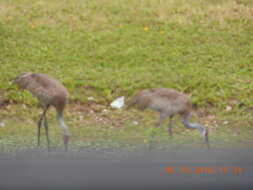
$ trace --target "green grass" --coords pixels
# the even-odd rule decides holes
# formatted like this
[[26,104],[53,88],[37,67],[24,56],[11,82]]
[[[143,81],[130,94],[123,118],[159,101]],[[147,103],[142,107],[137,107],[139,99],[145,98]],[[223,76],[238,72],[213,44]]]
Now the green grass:
[[[26,127],[18,129],[20,119],[22,125],[29,126],[22,116],[18,114],[21,110],[21,103],[30,106],[36,106],[36,100],[27,93],[18,91],[11,81],[19,73],[27,71],[47,73],[61,80],[69,90],[72,110],[76,103],[88,104],[87,97],[93,96],[95,104],[106,106],[110,101],[119,96],[124,95],[129,97],[142,88],[161,87],[174,88],[192,95],[193,104],[205,113],[200,120],[209,124],[214,133],[213,138],[218,141],[227,138],[232,142],[252,139],[252,127],[253,85],[252,73],[253,69],[253,2],[249,0],[108,0],[76,0],[72,1],[48,0],[0,0],[0,105],[14,102],[19,104],[5,114],[5,107],[0,108],[0,119],[7,120],[11,127],[2,134],[2,139],[11,137],[10,130],[18,137],[34,136],[33,132],[25,133]],[[126,123],[121,132],[115,127],[110,128],[111,123],[107,121],[108,135],[100,130],[101,122],[93,122],[92,118],[89,123],[95,126],[91,128],[73,128],[73,133],[80,133],[83,138],[97,134],[97,139],[113,139],[118,142],[125,138],[126,140],[135,134],[139,134],[137,142],[144,142],[145,132],[150,124],[155,122],[153,114],[147,114],[148,118],[143,119],[141,128],[132,130]],[[124,118],[128,115],[135,115],[135,112],[123,112],[119,117]],[[27,117],[31,116],[31,109],[23,110]],[[224,111],[227,105],[232,106],[232,111]],[[83,126],[89,125],[83,121],[78,125]],[[219,125],[217,131],[214,125],[215,120]],[[75,124],[69,116],[69,125]],[[190,135],[182,133],[182,138]],[[230,121],[226,126],[223,121]],[[166,135],[165,130],[161,134]],[[110,115],[114,114],[113,110]]]

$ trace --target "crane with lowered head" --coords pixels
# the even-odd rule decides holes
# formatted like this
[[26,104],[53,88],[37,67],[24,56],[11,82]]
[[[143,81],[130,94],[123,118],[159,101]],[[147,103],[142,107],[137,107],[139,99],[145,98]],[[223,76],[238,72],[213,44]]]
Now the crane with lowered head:
[[172,120],[175,115],[179,114],[182,122],[186,128],[191,129],[197,129],[204,138],[205,142],[209,149],[208,130],[205,126],[198,123],[190,123],[189,119],[192,109],[192,104],[190,98],[185,94],[172,89],[162,88],[154,88],[152,89],[146,89],[139,92],[129,100],[128,104],[127,109],[131,108],[133,106],[137,106],[141,110],[149,109],[157,111],[160,113],[160,117],[156,127],[159,127],[163,120],[169,117],[170,118],[168,128],[168,132],[172,137]]
[[39,102],[43,109],[43,112],[39,119],[38,124],[38,131],[37,135],[38,141],[38,147],[40,144],[40,134],[42,122],[45,129],[47,139],[47,143],[48,151],[50,150],[50,144],[48,130],[48,125],[46,117],[46,114],[50,106],[55,107],[57,113],[56,117],[59,125],[63,131],[63,140],[65,149],[67,152],[70,133],[68,127],[65,123],[63,119],[63,114],[64,108],[68,100],[68,93],[65,87],[56,79],[45,74],[37,73],[25,72],[15,77],[14,81],[17,85],[19,89],[28,90],[33,96],[37,98]]

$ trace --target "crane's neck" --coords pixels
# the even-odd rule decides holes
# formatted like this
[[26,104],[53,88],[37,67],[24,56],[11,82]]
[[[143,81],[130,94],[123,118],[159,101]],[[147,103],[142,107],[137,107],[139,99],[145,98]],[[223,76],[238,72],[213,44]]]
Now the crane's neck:
[[69,136],[70,135],[68,127],[65,123],[62,117],[62,116],[57,115],[57,119],[60,127],[63,129],[63,133],[65,136]]
[[182,117],[182,121],[186,128],[193,129],[198,129],[201,134],[202,135],[204,139],[208,149],[209,149],[209,142],[208,133],[208,129],[204,126],[200,124],[196,123],[190,123],[188,119],[188,117]]
[[68,127],[65,123],[61,114],[57,114],[57,119],[59,123],[59,125],[63,130],[63,138],[65,149],[66,152],[68,148],[68,145],[70,134]]
[[186,128],[193,129],[198,129],[201,134],[201,135],[205,136],[207,132],[207,131],[206,127],[198,123],[193,123],[189,122],[188,118],[182,118],[182,121]]

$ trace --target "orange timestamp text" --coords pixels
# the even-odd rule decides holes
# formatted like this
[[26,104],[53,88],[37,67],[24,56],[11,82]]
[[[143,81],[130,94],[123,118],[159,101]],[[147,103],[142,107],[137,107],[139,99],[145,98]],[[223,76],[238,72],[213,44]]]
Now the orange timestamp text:
[[177,173],[184,174],[229,174],[238,175],[243,173],[244,172],[244,168],[234,166],[224,167],[197,167],[179,166],[167,166],[165,167],[164,168],[166,172],[166,173],[171,174],[179,174]]

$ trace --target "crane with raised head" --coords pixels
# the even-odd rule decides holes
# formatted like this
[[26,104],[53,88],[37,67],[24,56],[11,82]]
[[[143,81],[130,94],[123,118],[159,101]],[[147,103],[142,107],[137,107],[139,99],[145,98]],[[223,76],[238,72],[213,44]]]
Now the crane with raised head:
[[157,111],[160,113],[160,117],[156,127],[159,127],[164,119],[169,118],[168,131],[171,137],[172,135],[172,120],[175,115],[179,114],[182,122],[186,128],[191,129],[197,129],[204,138],[205,142],[209,149],[208,133],[208,129],[204,126],[198,123],[190,123],[189,119],[192,109],[192,104],[189,96],[185,94],[172,89],[162,88],[155,88],[151,89],[146,89],[139,92],[129,100],[128,105],[128,109],[133,106],[137,106],[141,110],[149,109]]
[[50,149],[50,144],[48,130],[48,125],[46,117],[46,114],[50,106],[55,107],[57,113],[56,117],[59,125],[63,131],[63,135],[64,147],[67,152],[70,133],[68,127],[65,123],[63,119],[63,114],[64,108],[68,100],[68,93],[65,87],[56,79],[45,74],[37,73],[25,72],[16,77],[14,81],[17,85],[19,89],[28,90],[32,95],[38,99],[40,105],[42,106],[43,110],[38,122],[38,131],[37,135],[38,143],[38,147],[40,144],[40,135],[42,123],[45,129],[45,135],[46,133],[48,152]]

